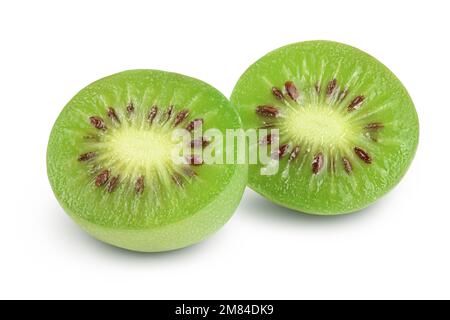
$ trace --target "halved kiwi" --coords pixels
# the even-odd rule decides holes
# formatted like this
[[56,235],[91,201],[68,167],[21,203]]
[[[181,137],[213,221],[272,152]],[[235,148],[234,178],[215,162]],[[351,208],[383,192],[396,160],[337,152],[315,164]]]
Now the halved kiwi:
[[[270,200],[286,207],[303,212],[317,214],[337,214],[353,212],[369,205],[393,188],[405,174],[414,156],[418,142],[419,123],[415,108],[405,88],[392,72],[374,58],[355,48],[339,43],[324,41],[309,41],[289,45],[271,52],[256,62],[241,76],[232,93],[231,102],[238,110],[246,129],[266,128],[279,130],[279,169],[276,175],[260,175],[262,163],[249,166],[249,186]],[[273,138],[269,136],[261,140],[269,144]]]
[[[246,183],[247,165],[223,164],[205,164],[195,155],[188,161],[177,163],[171,158],[178,142],[171,137],[175,129],[184,128],[188,132],[195,132],[201,124],[203,132],[212,127],[224,134],[226,129],[242,128],[239,116],[222,94],[210,86],[198,80],[178,74],[151,70],[134,70],[115,74],[93,83],[82,90],[67,104],[56,121],[49,140],[47,156],[48,176],[57,199],[70,216],[84,229],[96,238],[116,246],[132,250],[149,252],[172,250],[193,244],[203,239],[223,225],[234,212],[242,196]],[[205,147],[209,142],[205,137],[201,137],[200,147]],[[196,140],[191,140],[192,147],[197,146]]]

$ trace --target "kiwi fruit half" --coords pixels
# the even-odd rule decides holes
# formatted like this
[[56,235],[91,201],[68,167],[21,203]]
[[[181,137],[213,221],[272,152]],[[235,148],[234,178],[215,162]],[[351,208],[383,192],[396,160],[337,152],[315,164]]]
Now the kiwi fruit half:
[[[288,45],[269,53],[248,68],[240,78],[233,91],[231,101],[240,113],[245,129],[265,128],[277,134],[279,170],[274,175],[261,175],[262,163],[249,164],[249,186],[268,199],[283,206],[306,213],[330,215],[354,212],[371,204],[392,189],[405,174],[414,156],[418,142],[419,127],[417,114],[412,101],[405,88],[392,72],[376,59],[354,47],[330,41],[308,41]],[[267,144],[276,138],[272,135],[268,135],[260,140]]]
[[202,126],[202,133],[211,128],[224,133],[226,129],[239,129],[242,125],[239,116],[224,96],[214,88],[201,81],[178,74],[153,70],[133,70],[116,74],[94,82],[79,92],[64,108],[55,123],[50,136],[47,153],[47,167],[49,180],[58,201],[68,214],[85,230],[96,238],[113,245],[131,250],[147,252],[167,251],[184,247],[200,241],[226,223],[237,207],[247,182],[247,165],[204,163],[198,151],[185,161],[174,162],[172,156],[177,142],[173,135],[174,130],[182,128],[193,135],[188,142],[192,148],[200,146],[200,152],[211,143],[210,138],[203,136],[194,140],[194,133]]

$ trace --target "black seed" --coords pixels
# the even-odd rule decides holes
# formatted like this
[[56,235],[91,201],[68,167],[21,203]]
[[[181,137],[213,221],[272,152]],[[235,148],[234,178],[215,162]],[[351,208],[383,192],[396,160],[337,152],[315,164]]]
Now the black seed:
[[200,137],[202,138],[192,140],[191,143],[191,147],[193,148],[204,147],[208,146],[211,142],[208,138],[204,137]]
[[335,79],[331,80],[328,84],[326,93],[328,97],[331,97],[334,93],[337,86],[337,81],[338,80]]
[[158,111],[158,107],[156,106],[152,106],[149,113],[148,114],[147,119],[150,123],[151,124],[152,124],[154,120],[157,115]]
[[98,187],[103,186],[109,180],[109,176],[110,174],[109,170],[104,170],[96,177],[95,184]]
[[351,162],[346,157],[342,157],[342,160],[345,171],[349,174],[352,172],[353,168]]
[[379,123],[371,123],[365,126],[365,129],[370,130],[378,130],[384,128],[384,125],[383,124],[378,122]]
[[272,156],[272,158],[276,158],[280,159],[285,156],[288,152],[289,146],[289,144],[285,144],[281,146],[280,147]]
[[128,116],[129,116],[134,113],[135,109],[133,102],[129,102],[126,108]]
[[287,81],[285,84],[285,88],[290,98],[295,101],[299,98],[299,93],[297,88],[293,82],[291,81]]
[[274,118],[278,117],[279,113],[279,111],[276,107],[268,105],[263,105],[265,106],[258,106],[256,110],[256,114],[257,113],[264,117],[274,117]]
[[103,131],[107,129],[106,125],[105,125],[104,121],[101,117],[93,116],[89,118],[91,125],[93,125],[96,129],[103,130]]
[[175,128],[177,126],[186,119],[189,113],[189,111],[190,110],[184,109],[177,114],[175,118],[174,124]]
[[269,145],[279,137],[276,135],[269,134],[267,135],[262,138],[261,137],[260,144],[263,145]]
[[135,191],[138,195],[143,193],[145,185],[144,178],[144,176],[141,176],[137,178],[135,185]]
[[322,153],[318,153],[314,158],[312,164],[312,171],[314,174],[318,174],[321,170],[323,167],[324,162],[324,158]]
[[370,156],[367,152],[362,149],[358,147],[355,147],[354,150],[357,156],[366,163],[369,164],[373,163],[372,162],[372,160]]
[[108,116],[111,120],[116,122],[120,124],[120,121],[114,108],[110,107],[108,109]]
[[189,132],[191,132],[203,124],[203,119],[199,118],[198,119],[194,119],[194,120],[190,122],[186,128]]
[[273,87],[272,90],[272,94],[279,100],[283,100],[284,98],[284,96],[281,90],[276,87]]
[[112,178],[111,179],[109,182],[107,189],[108,192],[111,193],[116,189],[119,183],[119,176],[116,176]]
[[85,161],[91,160],[93,158],[97,156],[96,152],[90,152],[83,154],[79,156],[78,161],[82,162]]
[[173,113],[174,107],[173,105],[170,105],[166,110],[163,115],[163,120],[167,121],[170,120]]
[[365,98],[365,97],[361,95],[356,97],[355,97],[351,102],[348,107],[348,111],[350,112],[360,108]]
[[195,166],[202,165],[204,163],[203,160],[200,156],[196,155],[190,155],[192,156],[187,156],[186,159],[188,163],[189,164]]

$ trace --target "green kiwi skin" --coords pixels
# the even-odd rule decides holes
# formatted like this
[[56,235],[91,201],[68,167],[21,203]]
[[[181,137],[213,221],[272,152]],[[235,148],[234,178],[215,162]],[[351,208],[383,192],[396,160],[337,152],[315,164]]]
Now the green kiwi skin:
[[[290,183],[284,183],[279,174],[272,176],[263,176],[259,175],[260,165],[250,165],[248,186],[271,202],[299,212],[317,215],[331,215],[346,214],[359,211],[375,202],[395,187],[405,175],[411,164],[417,149],[419,138],[419,120],[413,103],[407,91],[394,74],[384,65],[366,53],[347,45],[329,41],[308,41],[288,45],[273,51],[261,58],[246,70],[237,83],[230,98],[232,104],[239,112],[244,124],[244,129],[255,128],[260,125],[260,120],[255,114],[255,106],[260,105],[277,103],[270,91],[271,85],[282,88],[285,80],[298,81],[295,76],[296,62],[302,60],[302,54],[313,56],[317,52],[317,62],[328,51],[333,58],[347,57],[352,56],[352,63],[356,64],[361,63],[367,72],[374,75],[377,81],[382,84],[382,88],[388,90],[391,97],[401,102],[398,106],[398,110],[389,111],[386,117],[395,122],[397,127],[393,128],[386,127],[381,134],[391,137],[397,135],[402,142],[396,147],[386,147],[386,159],[380,154],[376,154],[375,165],[364,167],[364,178],[359,180],[353,195],[352,190],[346,183],[344,174],[339,177],[343,183],[343,192],[332,192],[331,184],[326,177],[322,179],[324,188],[317,188],[313,182],[312,186],[307,183],[311,175],[311,169],[307,167],[302,169],[299,175],[290,175]],[[378,174],[376,168],[382,165],[384,161],[389,165],[389,173],[382,176]],[[294,74],[293,78],[288,78],[280,72],[285,61],[290,74]],[[286,165],[286,159],[281,159],[280,166]],[[332,80],[330,72],[323,78]],[[359,176],[358,172],[352,173]],[[258,81],[263,78],[267,80]]]
[[[183,197],[177,198],[178,189],[174,188],[161,197],[162,205],[158,207],[149,201],[145,201],[145,191],[139,200],[126,191],[126,185],[120,185],[113,194],[107,195],[104,189],[93,187],[90,179],[77,159],[80,153],[91,151],[76,147],[82,141],[84,132],[92,129],[87,118],[92,115],[103,115],[103,100],[95,100],[99,92],[103,92],[103,98],[107,104],[117,107],[124,107],[126,102],[120,92],[115,92],[114,86],[126,87],[125,94],[131,91],[133,96],[140,97],[147,86],[158,88],[162,86],[179,88],[180,98],[185,94],[199,95],[198,106],[191,109],[192,118],[213,113],[212,118],[206,118],[204,131],[213,126],[223,130],[243,127],[239,116],[224,96],[214,88],[199,80],[178,74],[155,70],[129,70],[103,78],[91,84],[79,92],[64,108],[52,129],[47,150],[47,170],[49,181],[56,198],[66,213],[87,232],[95,238],[115,246],[130,250],[144,252],[158,252],[179,249],[201,241],[216,231],[228,221],[233,214],[241,199],[247,182],[247,165],[226,164],[222,165],[204,165],[196,168],[199,179],[187,184],[181,193]],[[167,106],[171,98],[170,91],[157,96],[162,106]],[[127,204],[129,196],[135,202],[137,210],[130,210]],[[116,202],[110,200],[117,193],[127,195]],[[176,107],[183,108],[183,103],[174,98]],[[150,106],[149,101],[143,101],[141,105]],[[74,181],[74,177],[82,181],[79,185]],[[86,186],[86,190],[80,189],[78,185]],[[140,103],[135,100],[137,109]],[[85,108],[79,113],[78,108]],[[91,105],[91,101],[97,102]]]

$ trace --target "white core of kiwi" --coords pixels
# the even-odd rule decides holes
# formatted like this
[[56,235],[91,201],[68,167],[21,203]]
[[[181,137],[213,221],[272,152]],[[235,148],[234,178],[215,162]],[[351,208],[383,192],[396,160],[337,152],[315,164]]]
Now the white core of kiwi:
[[128,174],[132,174],[137,170],[148,175],[153,171],[160,172],[171,165],[172,160],[171,156],[172,152],[176,145],[172,141],[170,132],[166,132],[152,128],[144,130],[137,128],[128,127],[123,129],[116,130],[110,134],[104,143],[107,150],[104,156],[110,159],[114,159],[116,163],[122,165],[121,172]]
[[285,119],[281,123],[284,129],[290,138],[295,144],[308,145],[315,149],[322,147],[345,149],[351,139],[355,134],[354,129],[340,112],[331,109],[327,106],[315,106],[309,105],[294,110],[290,110],[286,115]]

